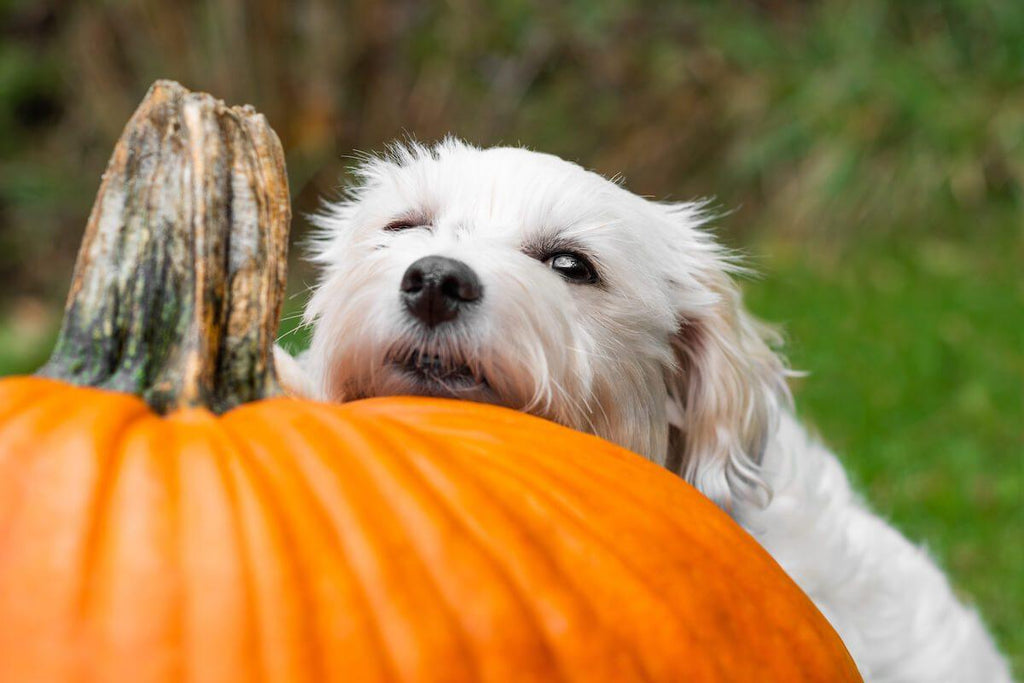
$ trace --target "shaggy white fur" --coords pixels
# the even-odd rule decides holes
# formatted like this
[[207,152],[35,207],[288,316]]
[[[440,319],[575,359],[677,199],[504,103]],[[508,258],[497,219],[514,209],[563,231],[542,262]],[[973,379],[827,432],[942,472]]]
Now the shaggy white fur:
[[[453,138],[432,147],[396,145],[386,157],[366,159],[358,169],[360,183],[315,218],[320,230],[313,254],[323,273],[305,314],[314,331],[310,350],[297,362],[280,351],[276,357],[286,384],[304,394],[335,401],[405,393],[450,396],[511,406],[604,437],[674,470],[730,513],[772,554],[822,610],[844,640],[865,678],[871,681],[1009,681],[1008,668],[975,612],[958,601],[948,582],[929,556],[880,519],[853,493],[837,458],[809,437],[793,415],[784,364],[772,349],[776,336],[747,312],[731,276],[742,268],[701,226],[705,219],[700,204],[649,202],[598,175],[556,157],[515,148],[477,149]],[[401,291],[410,264],[431,254],[461,261],[475,272],[483,293],[477,300],[459,302],[454,318],[432,326],[415,317]]]

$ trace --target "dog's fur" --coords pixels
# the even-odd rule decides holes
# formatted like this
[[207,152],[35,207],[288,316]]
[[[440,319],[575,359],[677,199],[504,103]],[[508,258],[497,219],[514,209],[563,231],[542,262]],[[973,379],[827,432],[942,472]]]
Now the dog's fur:
[[[329,204],[316,220],[321,230],[313,252],[323,274],[305,313],[314,330],[310,351],[297,363],[280,351],[276,358],[287,383],[300,392],[332,401],[405,393],[447,395],[510,406],[604,437],[674,470],[726,510],[756,537],[809,595],[839,632],[866,679],[873,681],[1007,681],[1009,670],[975,612],[958,602],[948,582],[927,554],[871,512],[852,490],[837,458],[807,435],[793,415],[783,362],[772,349],[776,336],[747,312],[731,276],[742,268],[701,226],[706,218],[699,204],[650,202],[599,176],[556,157],[515,148],[477,149],[453,138],[432,147],[398,145],[384,158],[367,158],[358,170],[361,182],[340,202]],[[485,294],[456,319],[431,329],[414,319],[402,305],[398,284],[413,260],[435,254],[461,260],[478,274]],[[401,368],[415,350],[442,358],[447,367],[463,367],[476,381],[453,384],[413,377]],[[569,282],[547,265],[549,257],[566,251],[587,256],[600,276],[592,285]]]

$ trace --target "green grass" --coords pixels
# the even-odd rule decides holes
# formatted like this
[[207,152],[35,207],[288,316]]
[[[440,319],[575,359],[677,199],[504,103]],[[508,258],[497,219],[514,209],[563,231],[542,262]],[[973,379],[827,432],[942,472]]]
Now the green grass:
[[12,316],[0,316],[0,377],[8,375],[22,374],[32,372],[45,362],[49,355],[56,332],[55,325],[46,325],[45,329],[26,331],[14,322]]

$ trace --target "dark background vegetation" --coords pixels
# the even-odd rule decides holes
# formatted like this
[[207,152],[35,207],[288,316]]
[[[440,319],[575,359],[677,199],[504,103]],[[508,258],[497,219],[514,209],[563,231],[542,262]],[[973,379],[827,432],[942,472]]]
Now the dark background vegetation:
[[[765,277],[747,284],[749,304],[761,316],[785,325],[792,364],[813,374],[795,384],[800,411],[842,455],[852,476],[880,512],[929,547],[993,627],[1019,672],[1024,672],[1024,452],[1022,390],[1024,372],[1024,3],[1017,0],[737,0],[726,2],[548,2],[541,0],[454,0],[448,3],[231,0],[212,2],[0,0],[0,374],[32,371],[49,350],[81,231],[113,141],[152,80],[166,77],[265,112],[284,143],[297,216],[337,187],[354,150],[380,150],[388,140],[409,134],[427,142],[451,131],[479,144],[518,143],[567,157],[609,175],[623,173],[632,191],[659,198],[714,196],[725,211],[717,226],[725,242],[744,250]],[[291,311],[299,309],[311,272],[298,261],[293,265]],[[303,345],[302,331],[283,337],[293,348]],[[299,217],[292,232],[300,237],[306,226]]]

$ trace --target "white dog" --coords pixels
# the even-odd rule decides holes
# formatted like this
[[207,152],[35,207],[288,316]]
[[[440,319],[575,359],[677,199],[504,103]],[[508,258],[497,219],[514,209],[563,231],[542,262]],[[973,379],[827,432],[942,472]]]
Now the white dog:
[[958,602],[945,577],[927,555],[872,513],[851,489],[839,461],[801,428],[792,412],[784,364],[769,345],[776,337],[745,310],[731,275],[741,269],[701,226],[704,218],[699,204],[662,204],[640,198],[615,183],[557,157],[514,148],[479,149],[451,138],[430,149],[416,145],[395,148],[387,158],[369,159],[359,167],[360,185],[316,218],[321,230],[314,257],[324,272],[305,313],[314,330],[310,351],[297,363],[281,351],[277,359],[287,386],[332,402],[396,393],[447,396],[506,405],[606,438],[674,470],[731,514],[766,548],[808,594],[838,631],[866,679],[873,681],[1009,681],[1008,668],[976,613]]

